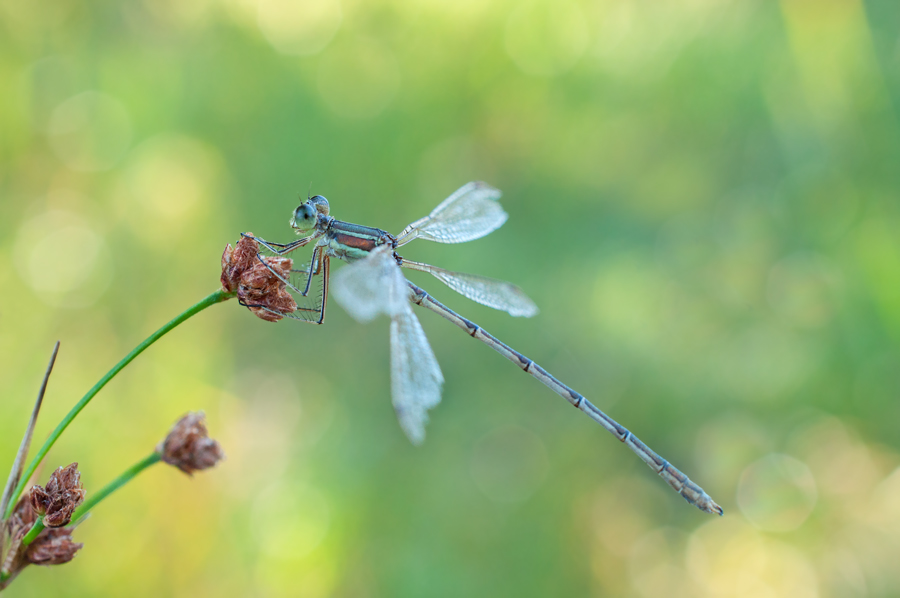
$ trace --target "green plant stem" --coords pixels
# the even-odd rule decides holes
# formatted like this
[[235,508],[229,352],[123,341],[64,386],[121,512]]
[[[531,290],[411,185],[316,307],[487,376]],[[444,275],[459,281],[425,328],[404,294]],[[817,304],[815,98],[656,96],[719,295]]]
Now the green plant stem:
[[101,501],[127,483],[144,470],[162,459],[162,455],[154,451],[154,452],[132,466],[111,482],[98,491],[89,495],[88,499],[77,508],[74,512],[71,519],[73,525],[77,524],[85,515]]
[[143,351],[164,335],[188,319],[206,308],[235,296],[235,292],[229,292],[219,289],[177,316],[141,343],[118,363],[102,378],[94,385],[63,419],[46,441],[22,475],[3,516],[4,520],[8,519],[12,512],[18,499],[32,475],[61,434],[97,393],[118,373]]
[[22,540],[22,546],[26,547],[31,544],[34,540],[41,532],[45,528],[43,520],[43,517],[39,517],[35,522],[32,527]]

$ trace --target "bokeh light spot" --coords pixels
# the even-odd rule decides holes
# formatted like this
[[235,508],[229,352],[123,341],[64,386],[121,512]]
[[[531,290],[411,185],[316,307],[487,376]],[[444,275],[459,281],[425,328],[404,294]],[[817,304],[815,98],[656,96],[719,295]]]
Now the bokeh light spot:
[[709,481],[704,483],[705,488],[712,496],[722,496],[733,491],[741,472],[747,464],[771,451],[771,432],[766,425],[748,413],[740,412],[729,412],[711,420],[702,427],[696,435],[696,461],[702,468],[702,474],[697,477]]
[[48,136],[51,146],[58,157],[70,168],[77,171],[101,171],[110,169],[118,162],[128,148],[132,138],[132,130],[130,118],[124,106],[117,100],[105,94],[95,91],[88,91],[69,98],[56,107],[51,116],[48,128]]
[[31,116],[33,124],[37,130],[47,133],[54,109],[78,90],[77,85],[76,69],[71,58],[54,55],[45,57],[31,64],[28,72]]
[[268,487],[262,491],[253,504],[252,526],[262,552],[273,558],[283,561],[302,559],[318,548],[328,533],[330,513],[328,501],[316,488],[297,482],[285,480]]
[[617,257],[610,257],[596,277],[591,298],[591,312],[604,333],[638,347],[652,347],[656,349],[665,328],[666,321],[663,309],[665,303],[663,299],[667,291],[668,282],[663,274],[642,256],[625,254]]
[[[199,25],[205,22],[213,5],[213,0],[144,0],[141,4],[146,11],[161,22],[173,27],[186,27]],[[145,27],[149,25],[146,21],[146,16],[143,17]],[[136,20],[141,17],[135,16]]]
[[823,258],[812,254],[802,253],[788,256],[774,265],[769,272],[767,288],[767,298],[770,306],[780,315],[795,325],[803,327],[816,327],[828,323],[834,312],[834,304],[832,289],[834,277]]
[[791,397],[791,393],[803,384],[814,371],[819,357],[817,347],[804,338],[786,329],[766,324],[760,324],[740,333],[729,339],[716,349],[711,358],[711,365],[708,369],[715,380],[727,391],[747,401],[783,400]]
[[743,514],[756,526],[762,530],[776,532],[786,532],[798,528],[808,518],[816,504],[818,496],[816,483],[812,473],[805,463],[787,455],[772,453],[750,465],[742,472],[737,491],[737,502]]
[[765,537],[739,518],[708,522],[691,535],[686,553],[688,569],[692,576],[708,591],[698,595],[752,598],[770,597],[815,598],[818,594],[818,579],[812,564],[804,554],[787,544]]
[[872,494],[873,498],[875,520],[879,528],[892,530],[896,534],[900,534],[900,468],[897,468],[880,482]]
[[209,200],[218,176],[220,164],[212,150],[200,142],[183,136],[167,135],[153,138],[137,148],[135,159],[127,173],[133,195],[143,207],[167,219],[181,218],[197,204]]
[[538,489],[545,479],[549,465],[545,448],[540,438],[530,431],[518,426],[511,425],[497,428],[482,438],[475,446],[471,462],[471,472],[477,486],[488,498],[500,503],[514,503],[526,500]]
[[866,361],[859,367],[854,380],[853,396],[854,400],[866,404],[900,405],[900,355],[892,351],[888,351],[883,354],[874,356]]
[[390,103],[400,86],[400,71],[393,53],[387,48],[376,42],[357,38],[351,42],[344,43],[332,48],[321,59],[318,70],[318,89],[327,106],[338,115],[349,118],[370,118],[380,114]]
[[796,456],[809,466],[815,477],[818,490],[823,498],[846,497],[852,500],[867,496],[880,478],[880,472],[873,459],[872,451],[852,433],[851,428],[838,418],[818,414],[799,426],[792,434],[788,445],[791,454]]
[[248,496],[256,494],[255,488],[266,485],[270,481],[286,474],[291,465],[291,447],[294,440],[303,436],[299,431],[303,411],[298,390],[291,376],[268,369],[245,368],[234,380],[233,400],[223,401],[223,420],[230,423],[221,434],[223,445],[228,447],[230,493],[235,496]]
[[434,190],[456,189],[462,180],[489,180],[493,179],[486,171],[491,168],[491,159],[478,146],[473,140],[467,137],[451,137],[435,143],[422,154],[419,169],[419,185],[425,198]]
[[543,3],[539,2],[528,2],[520,4],[512,13],[506,25],[504,39],[507,52],[519,69],[528,75],[543,76],[557,75],[570,69],[583,54],[587,47],[589,38],[585,17],[578,5],[568,2]]
[[661,528],[650,531],[634,543],[629,559],[631,580],[640,595],[649,598],[664,596],[672,598],[691,598],[698,595],[698,587],[685,568],[680,556],[688,537],[681,531],[669,528]]
[[119,189],[118,200],[136,232],[143,238],[155,242],[161,238],[177,236],[203,215],[208,215],[216,202],[221,202],[220,196],[224,187],[225,170],[221,156],[216,149],[196,139],[178,134],[161,134],[144,142],[131,153]]
[[312,55],[321,52],[332,39],[341,25],[342,16],[340,0],[258,0],[258,23],[263,34],[276,50],[284,54],[299,55]]
[[49,211],[23,224],[18,233],[15,253],[17,266],[21,277],[44,303],[56,307],[81,308],[92,304],[104,293],[112,278],[112,261],[103,238],[76,214],[62,211]]

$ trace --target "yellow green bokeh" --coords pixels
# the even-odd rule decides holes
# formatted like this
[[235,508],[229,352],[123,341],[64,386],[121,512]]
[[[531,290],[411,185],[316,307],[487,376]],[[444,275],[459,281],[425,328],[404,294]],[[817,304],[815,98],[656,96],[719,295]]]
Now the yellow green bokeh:
[[89,494],[148,453],[183,412],[202,409],[228,460],[192,478],[158,464],[99,506],[75,535],[86,547],[70,565],[28,569],[8,588],[8,596],[455,597],[459,596],[816,597],[900,595],[900,122],[900,4],[887,0],[498,1],[456,0],[158,0],[0,2],[0,465],[11,463],[54,341],[63,343],[35,436],[38,445],[86,390],[144,337],[217,287],[221,251],[244,231],[287,243],[291,210],[309,193],[326,195],[336,218],[398,232],[468,180],[484,180],[503,190],[508,223],[485,239],[454,247],[418,241],[402,248],[409,259],[513,281],[541,306],[536,319],[514,319],[468,301],[415,272],[409,278],[581,392],[704,487],[726,511],[720,519],[687,505],[620,443],[534,379],[430,312],[417,310],[446,378],[442,404],[432,412],[425,445],[415,449],[402,433],[391,408],[387,321],[359,325],[332,303],[324,326],[262,322],[233,301],[212,307],[160,340],[106,387],[63,435],[40,474],[77,460]]

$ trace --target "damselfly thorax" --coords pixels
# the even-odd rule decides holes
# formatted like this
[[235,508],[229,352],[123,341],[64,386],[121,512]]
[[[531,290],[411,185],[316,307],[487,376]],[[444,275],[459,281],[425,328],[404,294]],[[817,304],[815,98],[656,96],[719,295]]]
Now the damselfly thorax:
[[396,241],[394,237],[385,231],[375,228],[339,221],[333,219],[326,229],[323,236],[318,245],[325,247],[326,254],[330,257],[336,257],[349,262],[364,258],[377,247],[387,244],[392,249],[396,247]]

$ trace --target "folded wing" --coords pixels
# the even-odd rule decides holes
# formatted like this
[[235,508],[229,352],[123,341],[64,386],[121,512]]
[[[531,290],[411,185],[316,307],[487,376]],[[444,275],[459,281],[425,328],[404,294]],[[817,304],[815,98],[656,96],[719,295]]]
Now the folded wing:
[[391,317],[410,309],[408,284],[396,262],[390,247],[385,245],[375,249],[365,259],[359,260],[345,266],[332,276],[331,285],[332,296],[353,318],[361,322],[367,322],[382,314]]
[[428,410],[436,406],[441,400],[442,373],[422,328],[413,311],[409,309],[392,318],[391,323],[391,366],[392,396],[394,408],[402,428],[413,444],[419,445],[424,441]]
[[371,252],[368,257],[344,267],[332,279],[332,295],[356,320],[367,322],[382,313],[391,317],[391,359],[392,401],[402,428],[412,442],[418,445],[424,440],[427,411],[440,402],[443,378],[437,361],[418,320],[413,313],[409,301],[409,286],[389,247],[383,246]]

